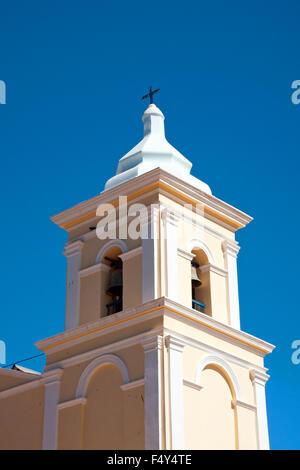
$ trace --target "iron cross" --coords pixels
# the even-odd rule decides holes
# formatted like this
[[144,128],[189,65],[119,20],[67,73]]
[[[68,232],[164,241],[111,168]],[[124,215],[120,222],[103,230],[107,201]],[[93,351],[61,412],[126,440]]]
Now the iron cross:
[[146,95],[142,97],[142,100],[149,98],[150,98],[150,104],[153,104],[153,95],[161,90],[159,89],[155,89],[157,90],[152,91],[152,86],[150,86],[149,89],[149,93]]

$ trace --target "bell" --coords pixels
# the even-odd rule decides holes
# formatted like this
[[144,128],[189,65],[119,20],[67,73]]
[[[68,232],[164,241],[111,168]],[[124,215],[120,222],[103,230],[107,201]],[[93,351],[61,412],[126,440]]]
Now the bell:
[[196,263],[192,263],[191,268],[191,273],[192,287],[195,288],[200,287],[202,283],[202,282],[199,278],[197,272],[197,267],[199,267],[200,266]]
[[107,290],[107,294],[113,297],[122,296],[122,289],[123,285],[122,278],[122,269],[117,267],[118,268],[112,269],[111,274],[110,282]]

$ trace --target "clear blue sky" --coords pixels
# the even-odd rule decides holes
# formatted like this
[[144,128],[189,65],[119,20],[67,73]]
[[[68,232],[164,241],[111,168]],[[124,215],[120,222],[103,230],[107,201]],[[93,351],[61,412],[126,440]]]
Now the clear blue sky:
[[[175,1],[56,1],[23,1],[5,2],[1,0],[0,77],[7,85],[7,105],[0,105],[1,179],[1,322],[0,339],[7,341],[7,362],[38,354],[33,342],[62,331],[64,327],[65,282],[66,266],[62,251],[67,235],[49,220],[50,216],[102,191],[105,181],[115,173],[118,159],[137,143],[142,134],[141,116],[145,105],[140,99],[150,85],[162,88],[156,102],[166,116],[166,132],[169,141],[193,162],[193,174],[209,184],[214,195],[252,215],[255,221],[236,235],[242,247],[239,256],[239,280],[242,329],[276,345],[275,352],[265,360],[272,376],[267,385],[268,410],[271,448],[300,448],[299,411],[300,367],[291,363],[291,342],[300,338],[299,317],[299,136],[300,106],[293,105],[290,98],[292,81],[300,78],[300,1]],[[41,368],[41,361],[34,360],[26,365]]]

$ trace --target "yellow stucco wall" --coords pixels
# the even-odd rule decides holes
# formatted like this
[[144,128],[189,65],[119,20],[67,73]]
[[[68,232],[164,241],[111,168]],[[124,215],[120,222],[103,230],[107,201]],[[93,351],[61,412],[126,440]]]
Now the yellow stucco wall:
[[14,449],[37,450],[42,448],[43,426],[44,398],[44,388],[41,386],[11,396],[0,400],[0,449],[12,450]]

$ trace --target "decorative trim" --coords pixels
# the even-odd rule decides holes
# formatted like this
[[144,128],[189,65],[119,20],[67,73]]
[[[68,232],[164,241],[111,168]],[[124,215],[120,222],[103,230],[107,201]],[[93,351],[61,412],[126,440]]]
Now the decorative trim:
[[169,449],[174,450],[185,449],[184,440],[184,409],[183,386],[183,355],[184,343],[177,338],[169,334],[165,339],[165,343],[168,350],[169,372],[168,374],[169,378],[169,392],[170,408],[169,412],[170,428],[170,436],[171,440]]
[[183,385],[184,385],[190,388],[194,389],[198,391],[200,391],[204,388],[202,386],[194,382],[188,381],[190,380],[183,379]]
[[186,251],[188,252],[192,252],[192,250],[194,250],[198,249],[203,250],[207,257],[210,264],[214,265],[214,259],[212,254],[210,250],[206,244],[201,240],[197,238],[193,238],[188,242]]
[[236,258],[240,250],[240,247],[237,242],[232,242],[228,240],[224,240],[222,244],[222,249],[224,253],[228,253],[227,254]]
[[[164,331],[165,334],[171,334],[178,337],[185,345],[205,352],[211,355],[215,355],[221,357],[225,360],[233,363],[241,367],[245,368],[249,370],[251,367],[255,367],[255,365],[236,356],[234,356],[221,350],[208,345],[197,340],[192,339],[189,337],[185,336],[167,328],[165,328]],[[264,369],[260,371],[264,374]]]
[[269,375],[260,371],[256,369],[252,369],[249,373],[250,378],[253,384],[256,383],[260,385],[265,386],[266,383],[270,377]]
[[265,384],[268,380],[269,376],[255,369],[251,369],[249,373],[252,383],[253,387],[256,406],[257,410],[256,415],[256,424],[257,434],[258,450],[269,450],[269,440],[268,425],[266,404],[265,389]]
[[99,263],[94,265],[93,265],[83,269],[79,271],[79,274],[80,278],[86,277],[100,271],[101,272],[109,272],[111,268],[107,265],[103,263]]
[[[114,353],[127,348],[140,344],[145,338],[145,333],[142,333],[135,336],[120,340],[106,345],[96,349],[82,353],[78,354],[45,367],[45,371],[52,370],[53,368],[58,366],[63,368],[72,366],[91,360],[107,353]],[[163,334],[163,328],[159,328],[150,331],[151,336],[156,333],[158,335]]]
[[69,241],[65,246],[65,250],[63,252],[63,254],[67,257],[69,257],[75,255],[80,254],[83,246],[84,244],[81,240],[77,240],[70,243]]
[[192,261],[195,256],[194,254],[186,251],[182,249],[178,248],[177,250],[177,254],[182,257],[188,260],[188,261]]
[[118,367],[122,375],[123,379],[123,383],[129,383],[129,376],[127,367],[123,361],[117,356],[112,354],[106,354],[95,359],[85,368],[80,377],[77,387],[76,394],[76,398],[85,397],[87,390],[88,384],[91,377],[95,370],[105,364],[112,364]]
[[224,277],[227,277],[228,273],[227,270],[222,269],[215,265],[211,264],[208,264],[200,266],[200,271],[203,272],[208,272],[206,271],[212,272]]
[[256,412],[257,409],[255,405],[252,405],[248,403],[244,402],[240,400],[232,400],[231,403],[232,407],[235,408],[239,406],[252,411]]
[[102,261],[102,259],[105,253],[109,248],[117,246],[118,247],[122,250],[123,254],[124,253],[128,251],[128,247],[125,241],[120,239],[115,239],[107,242],[99,251],[96,258],[95,264],[101,263]]
[[144,349],[144,391],[145,403],[144,407],[145,427],[145,446],[146,450],[158,450],[162,449],[162,403],[161,396],[162,388],[161,384],[162,376],[162,351],[163,339],[161,336],[155,335],[142,339],[141,344]]
[[123,262],[128,260],[132,258],[142,254],[143,251],[142,246],[140,246],[136,248],[126,252],[120,255],[119,254],[119,258],[121,258]]
[[83,397],[78,398],[74,399],[59,403],[58,405],[58,409],[60,410],[70,408],[74,406],[80,405],[84,405],[87,403],[87,399]]
[[140,378],[142,379],[138,379],[131,382],[129,382],[126,384],[121,385],[120,387],[122,390],[123,391],[128,391],[136,388],[142,386],[144,386],[145,383],[144,378]]
[[200,380],[202,371],[209,365],[216,365],[220,368],[223,369],[231,382],[235,395],[234,399],[240,400],[240,389],[238,381],[236,376],[231,368],[228,364],[223,358],[218,356],[208,355],[203,358],[198,364],[196,371],[195,378],[195,383],[200,384]]
[[161,192],[164,187],[172,193],[176,193],[183,199],[188,199],[192,202],[197,203],[202,203],[209,216],[213,214],[219,218],[224,219],[236,229],[243,227],[251,221],[251,217],[217,198],[204,192],[185,182],[171,174],[159,168],[157,168],[109,190],[103,192],[99,195],[81,203],[50,218],[52,221],[64,229],[68,230],[77,225],[76,220],[80,223],[85,216],[87,221],[95,217],[95,211],[100,204],[113,202],[117,199],[119,194],[128,195],[132,198],[136,196],[137,191],[143,191],[140,196],[145,192],[150,190],[156,185]]
[[185,345],[183,341],[172,335],[168,335],[165,339],[165,343],[167,350],[173,349],[181,353],[183,352],[183,349]]
[[91,339],[97,338],[103,335],[110,329],[114,331],[118,328],[123,328],[133,324],[145,321],[145,316],[154,318],[163,314],[161,310],[165,309],[169,315],[179,315],[188,324],[194,323],[199,328],[205,331],[209,331],[221,338],[232,343],[240,346],[263,357],[266,353],[271,353],[274,348],[274,346],[258,338],[220,322],[211,317],[184,306],[162,296],[161,298],[152,300],[147,303],[133,308],[129,308],[108,317],[104,317],[97,320],[80,326],[75,329],[64,332],[49,338],[43,339],[35,344],[41,351],[45,351],[49,354],[67,349],[86,340],[87,336]]
[[57,407],[59,399],[60,385],[60,380],[63,373],[63,369],[56,369],[45,373],[42,379],[45,386],[44,412],[43,429],[43,450],[55,450],[57,447],[58,421],[58,411]]

